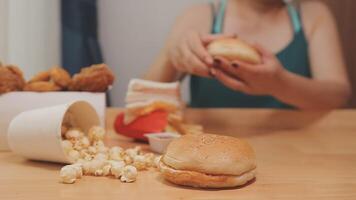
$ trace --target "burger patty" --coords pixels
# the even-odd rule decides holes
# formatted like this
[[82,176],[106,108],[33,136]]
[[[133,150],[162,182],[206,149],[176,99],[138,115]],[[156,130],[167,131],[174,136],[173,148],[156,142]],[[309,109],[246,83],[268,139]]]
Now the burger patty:
[[246,183],[254,178],[256,173],[256,169],[253,169],[240,175],[216,175],[208,174],[200,172],[184,170],[177,170],[172,167],[167,165],[160,160],[159,166],[160,170],[165,178],[169,181],[179,185],[182,185],[195,187],[210,188],[234,187],[246,184]]

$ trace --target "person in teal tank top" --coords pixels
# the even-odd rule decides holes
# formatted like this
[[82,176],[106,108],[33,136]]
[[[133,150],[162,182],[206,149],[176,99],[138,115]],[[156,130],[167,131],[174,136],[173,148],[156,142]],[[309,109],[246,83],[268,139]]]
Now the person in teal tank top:
[[[290,108],[291,106],[280,101],[271,96],[257,96],[249,95],[231,90],[215,79],[206,78],[192,75],[190,84],[191,104],[192,107],[230,107],[253,108]],[[309,68],[308,45],[301,24],[299,13],[297,11],[292,5],[287,5],[288,9],[288,13],[291,19],[291,23],[293,24],[294,34],[293,39],[286,48],[281,51],[276,55],[277,57],[285,68],[290,71],[305,77],[311,77],[310,66]],[[214,16],[214,21],[212,29],[212,34],[221,34],[223,29],[223,23],[227,0],[220,1],[218,12]],[[214,91],[214,94],[220,98],[211,98],[211,91]],[[215,10],[214,5],[212,4],[214,12]]]
[[[351,94],[336,28],[332,16],[326,6],[319,2],[302,3],[299,9],[293,4],[278,0],[220,0],[207,5],[193,7],[178,19],[166,46],[157,60],[146,75],[147,79],[166,82],[174,81],[190,73],[190,106],[200,108],[225,107],[254,108],[278,108],[323,109],[336,108],[344,106]],[[263,64],[254,66],[240,61],[229,62],[221,58],[213,58],[207,53],[206,46],[215,39],[223,37],[231,37],[235,34],[249,43],[257,43],[256,48],[263,58]]]

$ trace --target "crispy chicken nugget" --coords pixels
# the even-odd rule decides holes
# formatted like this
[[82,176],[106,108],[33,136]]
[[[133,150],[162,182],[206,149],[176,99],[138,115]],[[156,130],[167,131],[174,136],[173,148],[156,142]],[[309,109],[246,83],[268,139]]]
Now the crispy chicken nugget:
[[74,75],[73,80],[68,90],[77,91],[100,92],[105,92],[108,88],[109,86],[113,84],[115,78],[113,73],[112,72],[107,66],[106,64],[99,64],[97,65],[93,65],[89,67],[85,68],[82,69],[80,73]]
[[24,80],[22,71],[16,66],[12,65],[8,65],[6,66],[0,65],[0,94],[1,94],[13,91],[21,91],[23,88],[25,84],[25,80]]
[[52,67],[49,72],[51,80],[59,86],[63,88],[63,89],[67,89],[70,84],[72,80],[70,74],[64,69],[60,67]]
[[37,81],[39,82],[27,83],[24,88],[25,91],[42,92],[59,91],[61,90],[61,87],[52,82],[41,81]]
[[13,65],[7,65],[6,67],[13,73],[22,78],[23,78],[23,73],[17,66]]
[[44,81],[50,81],[50,73],[48,71],[44,71],[42,72],[41,72],[37,74],[32,78],[27,82],[29,83]]

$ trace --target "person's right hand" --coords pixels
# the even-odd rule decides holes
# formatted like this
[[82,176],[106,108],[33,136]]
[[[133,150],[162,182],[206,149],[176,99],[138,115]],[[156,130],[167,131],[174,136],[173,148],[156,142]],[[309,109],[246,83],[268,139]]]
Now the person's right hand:
[[228,37],[236,37],[233,34],[229,35],[217,34],[219,35],[202,35],[197,32],[190,32],[185,34],[177,40],[170,45],[168,51],[168,56],[174,68],[180,72],[187,73],[204,77],[211,77],[209,68],[213,66],[214,62],[213,58],[208,52],[206,48],[209,43],[216,39]]

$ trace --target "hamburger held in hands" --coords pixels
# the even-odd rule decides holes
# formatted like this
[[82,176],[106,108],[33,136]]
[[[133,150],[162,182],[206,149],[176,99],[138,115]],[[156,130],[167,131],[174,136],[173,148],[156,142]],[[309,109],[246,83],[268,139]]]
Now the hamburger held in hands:
[[216,57],[222,57],[230,61],[238,60],[252,64],[260,64],[262,61],[261,55],[259,54],[257,50],[250,45],[244,41],[238,38],[221,38],[223,39],[219,39],[215,40],[209,44],[207,48],[209,53],[213,56]]

